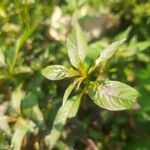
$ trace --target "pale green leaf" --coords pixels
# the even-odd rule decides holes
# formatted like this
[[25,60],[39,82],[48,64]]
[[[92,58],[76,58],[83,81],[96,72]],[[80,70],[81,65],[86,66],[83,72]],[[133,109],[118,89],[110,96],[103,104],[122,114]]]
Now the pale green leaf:
[[11,132],[8,122],[8,118],[5,114],[6,110],[7,111],[9,104],[8,102],[2,102],[4,103],[0,104],[0,130],[3,130],[6,134],[10,136]]
[[76,96],[73,97],[65,102],[65,104],[60,107],[58,111],[54,121],[53,124],[50,134],[49,134],[45,137],[45,141],[49,148],[50,149],[52,149],[55,145],[60,136],[65,125],[67,119],[71,111],[73,105],[76,101],[76,99],[77,101]]
[[118,47],[126,40],[124,39],[122,40],[120,40],[113,43],[107,47],[105,47],[107,48],[103,50],[100,55],[96,60],[95,63],[97,67],[100,63],[105,62],[112,57],[115,52],[116,52]]
[[22,85],[19,85],[12,93],[11,97],[11,101],[10,106],[11,104],[11,108],[13,111],[12,110],[13,114],[15,111],[15,114],[20,115],[21,115],[21,100],[24,98],[25,94],[23,90],[22,89]]
[[0,8],[0,17],[6,18],[7,16],[7,14],[5,10],[1,5]]
[[8,123],[8,117],[6,116],[0,116],[0,130],[1,130],[6,134],[9,136],[11,135],[11,130]]
[[64,105],[66,101],[75,87],[79,81],[78,77],[77,79],[73,80],[75,81],[69,85],[66,90],[63,97],[63,105]]
[[33,132],[35,127],[35,125],[32,121],[28,120],[24,120],[23,118],[18,118],[18,119],[15,125],[14,132],[14,133],[11,140],[11,146],[12,150],[21,150],[22,143],[24,138],[28,131],[29,132]]
[[7,102],[3,102],[1,105],[0,103],[0,115],[4,115],[4,114],[6,111],[9,105],[10,104],[6,101]]
[[80,26],[77,21],[77,18],[73,17],[73,21],[72,22],[73,26],[70,34],[68,35],[67,40],[67,48],[69,57],[71,64],[76,68],[80,68],[78,67],[83,66],[83,62],[86,56],[87,46],[87,42],[85,38],[84,34]]
[[139,93],[133,88],[123,83],[116,81],[108,81],[104,84],[101,84],[101,85],[94,83],[89,86],[88,93],[91,98],[97,105],[106,109],[114,111],[127,109],[131,108],[136,101],[136,100],[139,95]]
[[79,109],[81,101],[81,98],[82,94],[80,94],[74,97],[75,100],[69,113],[69,114],[68,118],[72,118],[75,117]]
[[43,69],[42,71],[42,75],[46,77],[47,79],[52,80],[60,80],[68,77],[72,77],[78,75],[78,73],[73,70],[70,70],[63,66],[59,65],[52,65],[50,66],[49,66]]
[[3,52],[0,46],[0,67],[3,66],[5,66],[5,57]]
[[14,74],[21,74],[28,73],[32,73],[32,71],[31,67],[25,66],[18,66],[14,68]]
[[[143,51],[147,49],[149,46],[150,48],[150,40],[145,40],[147,41],[142,42],[144,41],[140,42],[136,42],[134,45],[134,47],[138,48],[137,49],[137,51]],[[136,46],[135,45],[136,43]]]
[[114,40],[117,41],[120,39],[124,39],[124,38],[129,36],[129,34],[132,29],[132,27],[130,25],[128,28],[115,36]]

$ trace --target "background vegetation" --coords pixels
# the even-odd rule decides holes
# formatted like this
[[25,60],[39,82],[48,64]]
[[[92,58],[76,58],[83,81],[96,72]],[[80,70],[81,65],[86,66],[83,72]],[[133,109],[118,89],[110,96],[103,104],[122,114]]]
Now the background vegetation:
[[83,99],[77,116],[68,120],[66,125],[54,149],[63,150],[71,149],[78,150],[97,150],[101,149],[116,150],[149,150],[150,148],[150,61],[150,0],[48,0],[43,1],[37,0],[11,0],[1,0],[0,7],[0,130],[0,150],[7,150],[11,148],[15,150],[31,150],[46,150],[44,138],[50,131],[52,126],[53,121],[59,108],[62,104],[62,98],[65,90],[71,81],[70,79],[55,82],[48,80],[42,76],[41,71],[44,67],[54,64],[58,64],[70,67],[67,54],[66,45],[66,36],[70,29],[70,25],[72,14],[76,11],[79,17],[79,22],[85,34],[89,44],[86,61],[89,64],[98,56],[99,52],[109,44],[117,40],[127,37],[126,42],[119,47],[117,52],[107,65],[104,74],[108,79],[120,81],[135,87],[141,94],[133,108],[129,110],[114,112],[100,108],[93,103],[87,95]]

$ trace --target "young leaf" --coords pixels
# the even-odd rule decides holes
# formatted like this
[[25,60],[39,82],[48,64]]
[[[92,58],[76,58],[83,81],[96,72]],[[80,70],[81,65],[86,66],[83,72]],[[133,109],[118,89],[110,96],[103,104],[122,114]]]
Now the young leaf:
[[95,62],[96,66],[98,66],[101,62],[105,62],[112,57],[112,56],[116,51],[119,46],[120,45],[127,39],[122,39],[124,40],[120,40],[115,42],[110,45],[105,49],[101,52],[100,56],[97,58]]
[[87,43],[84,35],[80,26],[77,21],[77,17],[76,19],[74,15],[72,23],[73,25],[71,32],[68,36],[67,39],[67,47],[69,58],[71,63],[75,68],[79,68],[82,65],[86,55],[87,45]]
[[43,69],[42,71],[43,77],[44,75],[47,79],[52,80],[60,80],[68,77],[72,77],[78,75],[78,73],[73,70],[70,70],[63,66],[59,65],[52,65],[50,66],[49,66]]
[[61,106],[57,113],[57,114],[53,123],[52,130],[51,128],[51,133],[49,134],[45,137],[45,141],[49,148],[50,149],[52,149],[55,145],[60,136],[65,125],[67,119],[74,103],[76,103],[76,96],[73,97],[65,102],[65,104]]
[[136,101],[136,100],[139,95],[139,93],[133,88],[123,83],[116,81],[109,81],[104,84],[100,85],[94,83],[89,86],[88,93],[91,98],[97,105],[106,109],[114,111],[127,109],[131,108]]
[[73,90],[80,80],[80,78],[78,78],[74,80],[74,82],[69,85],[66,90],[63,97],[63,106],[70,95]]
[[11,140],[11,146],[12,150],[21,150],[21,146],[22,146],[23,139],[25,136],[27,132],[33,132],[35,127],[35,125],[32,121],[28,120],[25,120],[21,118],[20,117],[17,121],[16,125],[15,123],[14,133]]

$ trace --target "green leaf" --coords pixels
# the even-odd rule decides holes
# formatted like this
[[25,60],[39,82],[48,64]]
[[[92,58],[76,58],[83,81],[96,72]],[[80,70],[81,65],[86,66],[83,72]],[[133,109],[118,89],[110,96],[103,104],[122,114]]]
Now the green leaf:
[[0,116],[0,130],[4,131],[6,135],[7,134],[9,137],[11,134],[11,130],[8,123],[8,117],[6,116]]
[[5,57],[3,52],[0,46],[0,67],[3,66],[5,66]]
[[89,96],[93,99],[94,103],[95,103],[99,106],[109,110],[113,110],[114,111],[127,109],[131,108],[136,101],[136,100],[139,95],[139,93],[133,88],[123,83],[116,81],[108,81],[104,84],[99,85],[95,83],[90,84],[88,91]]
[[112,57],[114,53],[115,53],[117,49],[126,39],[122,39],[124,40],[120,40],[115,42],[110,45],[105,49],[101,52],[100,56],[97,58],[95,62],[95,63],[97,67],[100,63],[105,62]]
[[66,101],[75,87],[80,80],[78,78],[74,80],[74,82],[69,85],[66,90],[63,97],[63,105],[64,105]]
[[83,66],[83,62],[86,56],[87,46],[87,42],[84,35],[82,30],[80,26],[77,21],[77,18],[75,17],[73,17],[73,21],[72,22],[73,26],[70,34],[68,35],[67,40],[67,48],[70,61],[72,65],[76,68],[80,68],[80,66]]
[[1,68],[0,73],[0,80],[6,79],[10,77],[9,76],[6,70],[2,70]]
[[36,93],[32,92],[30,93],[22,100],[21,105],[22,110],[23,114],[29,118],[30,119],[36,122],[40,127],[44,127],[44,118],[42,113],[38,105],[38,101]]
[[47,79],[52,80],[60,80],[68,77],[72,77],[78,75],[78,73],[73,70],[70,70],[63,66],[59,65],[52,65],[50,66],[49,66],[43,69],[42,71],[42,75],[46,77]]
[[[137,52],[139,49],[139,51],[143,51],[150,47],[150,40],[147,40],[143,42],[138,42],[134,44],[134,48],[135,47],[137,48]],[[135,45],[135,44],[136,44],[137,45]]]
[[22,146],[23,139],[27,133],[28,132],[33,132],[35,127],[35,125],[32,121],[28,120],[24,120],[23,118],[18,118],[18,119],[15,125],[14,132],[14,133],[11,140],[11,146],[12,150],[21,150],[21,146]]
[[60,136],[65,125],[67,119],[71,111],[72,107],[76,101],[76,99],[77,101],[76,96],[73,97],[65,102],[65,104],[60,107],[58,111],[54,121],[53,124],[50,134],[49,134],[45,137],[45,141],[49,148],[50,149],[52,149],[55,145]]
[[131,32],[132,28],[130,25],[128,28],[115,36],[114,40],[117,41],[120,39],[125,39],[123,38],[128,37],[130,32]]
[[16,66],[14,69],[14,74],[19,74],[32,73],[32,71],[31,67],[25,66],[21,65],[23,66]]
[[4,103],[0,104],[0,130],[3,130],[6,134],[10,136],[11,135],[11,131],[8,123],[8,118],[5,114],[6,110],[7,111],[9,104],[8,102],[2,102]]
[[25,43],[29,37],[33,32],[35,30],[35,26],[34,26],[32,27],[30,28],[32,29],[25,30],[23,34],[19,37],[15,44],[15,46],[10,49],[7,54],[7,61],[11,68],[13,68],[16,62],[19,50],[20,50]]
[[77,113],[80,106],[81,100],[81,98],[82,94],[80,94],[74,97],[75,100],[69,113],[69,114],[68,118],[72,118],[76,116]]
[[11,104],[10,104],[13,111],[12,110],[13,114],[15,111],[15,114],[20,115],[21,115],[21,100],[24,98],[25,94],[23,90],[20,88],[22,88],[22,84],[18,86],[13,92],[11,98]]

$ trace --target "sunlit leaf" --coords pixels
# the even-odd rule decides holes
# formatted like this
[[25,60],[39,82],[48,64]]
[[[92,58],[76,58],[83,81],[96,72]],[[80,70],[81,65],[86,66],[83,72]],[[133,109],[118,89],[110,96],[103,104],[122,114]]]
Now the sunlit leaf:
[[123,83],[116,81],[107,81],[105,84],[101,84],[101,85],[94,83],[89,86],[88,93],[91,98],[94,102],[95,103],[99,106],[109,110],[114,110],[114,111],[127,109],[131,108],[136,101],[136,100],[139,95],[139,93],[133,88]]
[[150,48],[150,40],[149,40],[142,42],[138,42],[133,45],[137,48],[138,51],[143,51],[147,49],[149,46]]
[[71,32],[68,36],[67,39],[67,47],[69,58],[71,63],[75,68],[79,68],[82,64],[83,66],[83,62],[86,55],[87,47],[87,43],[84,35],[82,30],[77,21],[77,19],[74,15],[72,23],[73,25]]
[[45,139],[46,144],[48,145],[49,149],[52,149],[55,145],[60,136],[65,125],[66,121],[73,106],[77,99],[76,100],[76,96],[73,97],[65,102],[65,104],[61,106],[57,113],[57,114],[53,123],[53,124],[50,134],[47,135]]
[[63,105],[64,105],[66,101],[75,87],[79,81],[78,78],[74,80],[74,82],[69,85],[65,91],[63,98]]
[[20,85],[12,92],[11,101],[11,107],[13,111],[13,113],[14,113],[18,115],[22,114],[21,113],[21,100],[24,98],[25,94],[23,90],[21,89],[22,87],[22,85]]
[[23,118],[18,118],[18,119],[15,125],[14,132],[14,133],[11,140],[11,148],[14,150],[21,150],[22,143],[24,138],[28,131],[29,132],[33,132],[35,127],[35,125],[32,121],[28,120],[24,120]]
[[9,103],[7,102],[3,102],[0,106],[0,129],[3,130],[6,134],[10,136],[11,132],[10,128],[8,124],[8,118],[5,114],[6,111],[8,107]]
[[4,115],[4,114],[6,111],[8,107],[9,103],[7,102],[3,102],[0,106],[0,115]]
[[11,131],[10,127],[8,123],[8,117],[6,116],[0,116],[0,130],[1,130],[6,134],[9,136],[11,135]]
[[123,38],[128,37],[130,32],[131,32],[132,28],[130,25],[128,28],[124,30],[120,33],[115,36],[114,40],[117,41],[120,39],[125,39]]
[[50,66],[49,66],[43,69],[42,71],[43,77],[44,75],[47,79],[52,80],[60,80],[68,77],[72,77],[78,75],[78,73],[72,70],[70,70],[63,66],[59,65],[52,65]]
[[69,113],[69,114],[68,118],[72,118],[76,116],[77,113],[81,102],[81,98],[82,94],[80,94],[74,97],[75,100]]
[[4,9],[2,8],[4,7],[0,7],[0,17],[6,18],[7,15]]
[[14,68],[14,73],[17,74],[30,73],[32,73],[32,69],[30,67],[26,66],[18,66]]
[[0,67],[5,65],[5,57],[3,52],[0,46]]
[[120,45],[126,40],[124,39],[122,40],[120,40],[113,43],[107,47],[105,47],[107,48],[103,50],[100,55],[96,60],[95,63],[97,67],[100,63],[105,62],[112,57],[112,56],[116,51],[119,46]]

